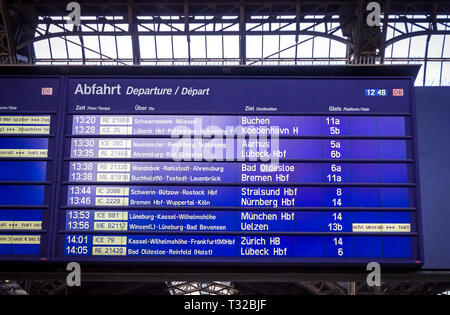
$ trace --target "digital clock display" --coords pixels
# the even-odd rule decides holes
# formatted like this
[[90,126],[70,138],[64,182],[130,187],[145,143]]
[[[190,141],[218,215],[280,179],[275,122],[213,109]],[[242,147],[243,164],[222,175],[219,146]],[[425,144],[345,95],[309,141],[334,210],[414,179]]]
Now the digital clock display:
[[365,95],[368,96],[388,96],[388,90],[386,89],[365,89]]

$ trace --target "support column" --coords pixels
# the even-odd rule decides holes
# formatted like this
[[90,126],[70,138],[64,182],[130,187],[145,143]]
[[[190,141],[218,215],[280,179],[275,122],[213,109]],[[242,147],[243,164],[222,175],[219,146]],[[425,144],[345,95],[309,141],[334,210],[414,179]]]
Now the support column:
[[129,0],[128,3],[128,15],[129,31],[131,35],[132,46],[133,58],[133,64],[135,65],[139,65],[141,60],[140,53],[140,49],[139,38],[137,34],[138,29],[137,28],[137,19],[134,12],[133,4],[133,0]]
[[240,12],[239,19],[240,17],[239,26],[239,51],[240,65],[245,65],[246,63],[246,28],[245,9],[243,1],[241,0],[240,8]]
[[6,0],[0,0],[0,64],[15,64],[17,61],[13,43],[12,40],[11,31],[8,20],[8,14]]

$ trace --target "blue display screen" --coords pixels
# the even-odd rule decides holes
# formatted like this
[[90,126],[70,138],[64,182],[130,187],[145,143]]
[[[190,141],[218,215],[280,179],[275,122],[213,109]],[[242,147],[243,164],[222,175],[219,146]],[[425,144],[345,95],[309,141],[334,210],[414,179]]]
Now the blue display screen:
[[50,240],[49,233],[54,203],[53,190],[56,181],[53,172],[56,168],[55,155],[55,138],[57,122],[57,114],[60,109],[59,93],[60,89],[60,78],[22,78],[0,77],[0,260],[49,260]]
[[[386,78],[222,77],[108,77],[64,76],[64,84],[61,88],[59,79],[15,79],[17,84],[28,85],[48,107],[44,114],[37,112],[36,98],[22,95],[16,102],[24,105],[0,113],[0,259],[21,259],[25,257],[59,261],[107,261],[259,263],[288,264],[361,264],[373,261],[395,265],[421,265],[420,211],[416,181],[417,172],[413,101],[410,78]],[[8,93],[16,92],[9,80]]]

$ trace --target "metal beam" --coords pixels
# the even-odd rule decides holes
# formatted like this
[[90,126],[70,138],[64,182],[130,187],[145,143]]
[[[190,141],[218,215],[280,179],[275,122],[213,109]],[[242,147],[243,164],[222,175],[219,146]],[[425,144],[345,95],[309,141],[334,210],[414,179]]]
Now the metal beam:
[[[365,282],[367,274],[360,272],[342,272],[338,273],[310,271],[308,272],[253,272],[249,273],[235,272],[215,271],[174,273],[164,272],[136,272],[132,273],[116,272],[95,272],[83,271],[83,282],[153,282],[176,281],[213,281],[256,282],[289,282],[320,281]],[[382,281],[391,282],[412,282],[423,283],[427,282],[444,283],[450,283],[450,271],[416,271],[414,272],[384,272],[382,275]],[[0,279],[8,279],[12,281],[27,280],[54,281],[66,281],[67,272],[0,272]]]
[[[192,15],[207,15],[222,14],[239,15],[239,8],[242,2],[248,14],[266,15],[270,14],[277,15],[283,14],[288,15],[295,15],[296,8],[295,4],[297,0],[284,0],[280,1],[270,0],[262,0],[256,1],[248,0],[244,1],[238,0],[205,1],[197,0],[189,0],[190,10]],[[135,0],[133,5],[139,15],[154,15],[169,16],[182,15],[184,10],[184,0],[173,1],[147,0]],[[107,15],[122,15],[126,16],[128,9],[128,0],[115,0],[111,1],[105,0],[79,0],[86,15],[96,15],[100,13]],[[65,8],[67,2],[51,0],[10,0],[10,5],[17,9],[28,7],[36,7],[38,15],[67,15]],[[346,2],[351,2],[353,1],[331,0],[302,0],[302,11],[312,15],[329,14],[338,14],[340,5]],[[414,9],[418,14],[427,14],[433,5],[431,0],[392,0],[392,14],[403,14]],[[446,14],[450,9],[450,3],[446,0],[435,0],[436,9],[438,14]]]
[[[191,63],[204,59],[203,63],[216,62],[211,58],[192,58],[191,36],[219,36],[223,39],[227,36],[235,36],[239,38],[238,56],[239,64],[243,65],[272,62],[276,60],[290,62],[290,58],[278,58],[281,52],[291,49],[294,53],[294,63],[300,61],[301,43],[321,37],[342,43],[348,48],[348,63],[366,62],[361,56],[369,55],[369,63],[375,62],[375,57],[384,62],[384,54],[386,47],[402,39],[423,35],[448,34],[450,31],[437,30],[438,26],[450,22],[448,17],[436,15],[450,10],[450,5],[443,1],[436,0],[432,4],[424,1],[385,0],[383,10],[386,19],[382,19],[383,28],[372,29],[366,26],[364,17],[366,0],[332,1],[249,1],[245,0],[233,1],[199,1],[183,0],[160,3],[155,1],[131,0],[100,1],[80,1],[82,6],[82,14],[86,16],[96,8],[97,20],[82,20],[82,30],[65,30],[65,20],[52,18],[48,15],[63,9],[60,4],[45,0],[39,1],[20,1],[10,0],[10,10],[26,9],[34,14],[34,23],[48,28],[40,31],[40,35],[23,37],[16,47],[17,51],[23,51],[37,41],[58,38],[65,40],[70,36],[78,36],[82,38],[89,36],[126,36],[131,38],[132,46],[132,63],[137,64],[148,62]],[[154,36],[155,42],[157,36],[170,36],[172,49],[174,36],[183,36],[188,42],[187,61],[180,61],[181,58],[160,58],[161,47],[155,47],[157,54],[156,58],[142,58],[139,43],[139,36]],[[279,47],[279,51],[268,56],[262,56],[259,61],[254,58],[248,58],[247,43],[249,36],[264,36],[276,35],[280,44],[282,36],[296,36],[295,44],[285,47]],[[414,32],[408,32],[386,41],[388,27],[392,27],[392,21],[401,21],[418,26],[422,23],[431,23],[433,27]],[[344,36],[329,30],[329,23],[339,23]],[[83,58],[84,63],[105,59],[99,49],[99,58]],[[236,57],[225,58],[223,49],[221,62],[234,64]],[[114,30],[106,32],[101,29],[96,29],[97,25],[111,25]],[[105,58],[121,63],[129,63],[129,58]],[[416,17],[409,12],[427,12],[426,17]],[[61,32],[48,32],[50,26],[60,28]],[[120,19],[107,19],[108,14],[123,17]],[[307,40],[298,41],[299,36],[307,36]],[[129,25],[128,30],[119,25],[125,23]],[[326,31],[317,31],[317,27],[325,27]],[[402,11],[403,15],[399,17],[392,15]],[[68,12],[59,11],[60,16],[64,16]],[[32,19],[28,18],[25,23],[31,23]],[[88,48],[82,43],[83,51]],[[37,16],[42,13],[41,18],[37,21]],[[359,14],[355,14],[357,4]],[[340,58],[335,58],[334,61],[340,62]],[[331,53],[329,60],[333,61]],[[204,17],[200,20],[197,15]]]
[[7,64],[15,64],[17,61],[16,55],[14,47],[12,40],[11,31],[9,23],[9,18],[6,0],[0,0],[0,63]]
[[450,35],[450,30],[423,30],[425,31],[420,31],[410,32],[397,36],[387,41],[386,42],[386,47],[395,43],[401,40],[418,36],[441,35]]
[[137,20],[136,16],[134,12],[133,4],[133,0],[129,0],[128,5],[128,18],[129,32],[131,36],[132,47],[133,57],[133,64],[136,65],[140,64],[141,57],[140,50],[139,39],[139,35],[137,34],[138,30],[137,23],[136,19]]
[[[165,36],[175,36],[180,35],[191,36],[195,35],[200,36],[224,35],[225,34],[219,31],[199,31],[188,33],[181,31],[136,31],[133,35],[129,32],[112,32],[99,31],[79,32],[64,31],[60,32],[48,33],[35,37],[31,42],[23,42],[16,47],[23,48],[30,44],[41,40],[67,36],[146,36],[152,35]],[[266,31],[259,31],[245,32],[246,35],[297,35],[301,35],[317,37],[322,37],[334,40],[342,43],[351,47],[355,44],[346,39],[329,33],[307,30],[302,30],[297,32],[294,30],[287,30],[285,31],[272,32]],[[242,35],[242,31],[228,31],[225,35],[239,35],[241,41],[241,38],[244,42],[247,37]]]
[[246,63],[246,21],[245,23],[246,15],[245,17],[246,12],[243,0],[241,0],[240,4],[240,8],[239,17],[240,18],[239,25],[239,47],[240,65],[245,65]]

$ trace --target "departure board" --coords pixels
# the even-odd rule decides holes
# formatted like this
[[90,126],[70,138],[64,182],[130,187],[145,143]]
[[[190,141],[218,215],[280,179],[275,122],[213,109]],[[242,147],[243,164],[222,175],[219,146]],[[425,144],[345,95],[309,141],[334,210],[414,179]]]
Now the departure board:
[[[421,264],[420,206],[417,172],[414,101],[411,77],[383,77],[215,76],[135,76],[131,76],[66,75],[50,78],[2,78],[0,82],[2,95],[0,121],[0,259],[41,259],[58,261],[188,263],[218,263],[318,265],[363,264],[373,261],[400,266]],[[30,85],[30,93],[19,93],[18,88]]]

